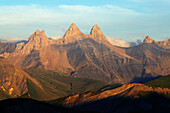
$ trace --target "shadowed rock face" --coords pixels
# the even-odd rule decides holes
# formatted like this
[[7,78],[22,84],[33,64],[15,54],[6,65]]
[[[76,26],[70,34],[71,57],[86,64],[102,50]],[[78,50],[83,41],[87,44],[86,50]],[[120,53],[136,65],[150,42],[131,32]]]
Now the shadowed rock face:
[[142,79],[145,81],[144,79],[152,79],[152,77],[156,77],[158,75],[168,75],[170,71],[170,69],[169,71],[170,66],[168,62],[170,62],[170,57],[169,59],[170,53],[169,49],[166,49],[161,47],[157,44],[149,43],[144,43],[140,45],[135,47],[129,48],[128,47],[127,51],[126,51],[128,55],[132,57],[141,62],[142,66],[141,71],[142,69],[141,77],[137,78],[139,77],[134,78],[134,81],[138,82]]
[[16,65],[22,68],[26,68],[35,67],[35,68],[42,67],[63,72],[64,72],[64,69],[70,69],[73,71],[70,76],[81,77],[85,77],[89,78],[102,80],[115,83],[143,82],[147,81],[156,77],[159,75],[161,76],[168,75],[170,71],[170,65],[168,64],[169,60],[170,52],[168,48],[169,46],[169,41],[157,42],[150,38],[149,36],[145,37],[144,43],[138,46],[133,47],[129,48],[121,48],[114,46],[107,41],[103,33],[97,25],[94,25],[89,36],[81,32],[77,26],[73,22],[65,34],[64,37],[56,41],[50,40],[45,35],[44,31],[40,31],[38,30],[30,36],[28,43],[20,43],[16,45],[16,49],[11,53],[7,52],[2,52],[1,56],[3,56],[9,60]]
[[5,59],[4,58],[0,58],[0,84],[1,89],[2,89],[8,94],[14,96],[21,96],[21,95],[26,93],[28,92],[27,79],[31,80],[31,81],[42,89],[42,88],[39,82],[38,82],[34,79],[31,77],[25,72],[19,68],[15,66],[10,63]]

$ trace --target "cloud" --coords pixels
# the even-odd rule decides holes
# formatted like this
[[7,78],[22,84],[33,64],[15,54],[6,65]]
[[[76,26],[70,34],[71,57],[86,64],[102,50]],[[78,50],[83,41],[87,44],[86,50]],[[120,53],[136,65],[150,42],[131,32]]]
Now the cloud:
[[111,37],[107,37],[109,36],[106,37],[108,41],[112,44],[116,46],[123,47],[132,47],[138,45],[142,43],[141,40],[137,40],[136,42],[128,42],[117,38]]
[[48,36],[48,38],[53,40],[57,40],[63,37],[59,36]]
[[0,6],[0,14],[1,16],[0,21],[0,25],[5,24],[17,24],[36,23],[56,23],[69,21],[74,21],[74,20],[78,21],[77,18],[78,18],[82,19],[78,22],[87,20],[88,19],[84,17],[90,17],[90,20],[98,20],[102,21],[103,19],[101,18],[104,18],[108,20],[107,17],[109,17],[113,15],[117,16],[126,15],[137,15],[138,13],[132,10],[123,8],[116,6],[109,5],[97,6],[93,6],[73,5],[59,5],[58,7],[54,8],[50,8],[44,7],[37,5],[17,5],[15,6]]
[[12,38],[4,38],[0,39],[1,42],[6,43],[17,43],[23,41],[24,42],[28,40],[27,38],[20,38],[14,37]]
[[122,47],[130,47],[130,43],[123,40],[117,38],[109,37],[107,35],[107,39],[111,44]]
[[57,16],[54,12],[48,10],[48,9],[40,7],[37,5],[17,5],[15,6],[0,6],[0,14],[1,16],[0,21],[0,25],[7,24],[22,24],[35,23],[48,22],[53,18]]
[[127,14],[131,14],[135,15],[133,14],[139,14],[135,11],[130,9],[123,8],[118,6],[109,5],[97,6],[91,6],[75,5],[59,5],[59,8],[66,10],[67,10],[71,11],[69,10],[75,11],[79,13],[81,13],[83,11],[85,14],[90,13],[94,13],[94,12],[98,14],[102,14],[104,12],[107,14],[124,14],[129,15]]
[[[144,5],[146,7],[142,7],[138,5],[135,7],[139,7],[142,9],[136,10],[133,6],[127,7],[112,5],[91,6],[81,5],[59,5],[55,7],[44,6],[36,5],[27,5],[5,6],[0,6],[0,37],[29,37],[30,33],[37,29],[45,29],[49,37],[50,36],[62,36],[70,24],[74,22],[83,31],[81,32],[89,33],[90,27],[88,27],[93,25],[98,24],[101,28],[105,35],[110,36],[114,36],[119,37],[122,39],[129,38],[130,40],[134,40],[138,39],[138,37],[143,38],[138,32],[140,31],[145,33],[153,37],[157,40],[161,40],[162,37],[169,37],[170,24],[169,21],[170,17],[168,12],[169,10],[164,11],[159,9],[160,11],[154,9],[153,11],[154,7],[148,7]],[[135,37],[131,37],[130,33],[138,33],[137,38]],[[132,3],[136,0],[131,0]]]

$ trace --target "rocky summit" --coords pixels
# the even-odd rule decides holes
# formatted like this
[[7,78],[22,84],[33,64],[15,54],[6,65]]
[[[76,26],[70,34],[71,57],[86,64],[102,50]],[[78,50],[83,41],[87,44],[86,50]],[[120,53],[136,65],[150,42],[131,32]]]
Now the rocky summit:
[[[170,65],[168,64],[170,55],[169,46],[169,40],[157,42],[150,37],[146,36],[143,43],[139,45],[134,47],[126,48],[117,47],[108,42],[98,25],[93,26],[89,35],[82,33],[78,27],[73,23],[62,38],[57,40],[51,40],[46,37],[44,29],[42,32],[38,30],[32,34],[27,42],[18,43],[14,47],[11,45],[6,46],[2,46],[0,55],[4,57],[13,63],[21,68],[32,68],[30,67],[39,68],[43,68],[53,70],[59,72],[65,72],[70,70],[69,76],[96,79],[114,83],[144,82],[155,78],[159,76],[164,76],[169,74],[170,70]],[[0,47],[1,45],[4,43],[0,43]]]
[[150,37],[150,36],[146,36],[143,42],[144,43],[154,43],[157,42]]
[[97,38],[99,40],[106,39],[103,33],[97,24],[93,26],[90,33],[89,37],[91,37],[91,38],[96,40]]

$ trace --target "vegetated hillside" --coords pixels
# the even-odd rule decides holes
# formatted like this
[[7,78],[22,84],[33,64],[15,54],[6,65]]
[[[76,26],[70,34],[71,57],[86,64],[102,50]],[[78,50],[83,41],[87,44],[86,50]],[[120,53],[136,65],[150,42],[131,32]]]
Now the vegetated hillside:
[[36,84],[31,81],[32,80],[27,79],[28,92],[25,94],[28,94],[29,97],[33,99],[39,100],[43,101],[41,100],[49,100],[57,98],[55,97],[54,96],[49,94],[49,93],[45,91],[45,88],[42,89],[37,86]]
[[135,83],[131,84],[127,84],[117,88],[100,92],[89,92],[81,94],[72,95],[64,98],[60,98],[56,100],[53,100],[48,103],[50,103],[54,105],[60,105],[64,107],[81,110],[84,111],[84,110],[102,113],[161,113],[165,113],[169,112],[170,96],[170,89],[166,88],[155,88],[149,87],[143,84],[140,84]]
[[27,79],[31,81],[33,83],[38,87],[43,90],[43,89],[39,82],[37,81],[21,69],[12,64],[7,60],[4,58],[0,57],[0,86],[1,88],[5,93],[15,97],[18,96],[20,96],[28,92],[28,90]]
[[170,88],[170,75],[166,75],[168,76],[161,77],[147,82],[145,84],[149,86],[156,87],[166,88]]
[[[53,96],[53,99],[56,98],[70,95],[71,94],[83,93],[89,91],[97,91],[102,88],[111,84],[102,81],[89,79],[83,78],[76,78],[68,76],[62,76],[66,74],[67,73],[60,73],[60,74],[56,72],[49,70],[47,70],[39,68],[29,68],[31,69],[26,69],[24,70],[37,80],[41,83],[45,91],[52,96]],[[35,92],[32,90],[32,92],[36,96]],[[32,89],[34,88],[34,86],[28,86],[33,87]],[[39,92],[40,91],[36,92],[39,93]]]
[[41,84],[35,79],[32,77],[27,73],[21,69],[14,65],[9,62],[9,61],[4,58],[0,57],[0,100],[11,98],[15,98],[25,94],[27,93],[30,97],[36,99],[41,100],[45,100],[54,99],[53,96],[49,95],[43,88]]
[[2,89],[0,87],[0,100],[3,100],[8,98],[12,98],[12,96],[8,94]]

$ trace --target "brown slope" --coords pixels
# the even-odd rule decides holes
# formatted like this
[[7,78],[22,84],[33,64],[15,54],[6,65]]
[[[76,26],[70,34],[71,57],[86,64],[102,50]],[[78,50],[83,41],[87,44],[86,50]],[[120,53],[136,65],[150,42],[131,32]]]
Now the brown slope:
[[[113,113],[111,112],[118,113],[122,113],[139,112],[146,113],[153,112],[157,113],[162,112],[167,112],[168,110],[169,99],[161,95],[165,95],[170,94],[170,90],[167,88],[156,88],[154,89],[145,85],[141,84],[127,84],[129,85],[124,85],[115,89],[109,90],[99,93],[91,92],[82,94],[78,94],[67,97],[59,100],[63,100],[58,102],[63,105],[62,106],[81,110],[92,111],[103,113]],[[55,104],[55,102],[57,102],[57,100],[55,100],[50,102],[50,103]]]
[[1,88],[8,94],[14,96],[21,96],[21,95],[26,93],[28,92],[27,79],[29,79],[30,80],[40,88],[43,90],[43,89],[39,82],[38,82],[33,78],[30,76],[25,72],[19,68],[11,64],[10,62],[3,58],[0,58],[0,80]]
[[0,54],[4,53],[5,52],[11,53],[15,51],[16,45],[15,44],[5,43],[1,43],[0,41]]
[[147,41],[148,39],[148,37],[146,37],[143,44],[130,48],[127,49],[127,54],[132,57],[142,62],[142,72],[141,74],[142,76],[138,78],[135,78],[133,79],[137,79],[133,81],[139,82],[143,80],[141,79],[148,81],[148,80],[158,76],[159,75],[163,76],[166,75],[170,74],[170,66],[169,64],[170,60],[169,58],[170,54],[170,50],[162,47],[155,41],[150,38],[149,37],[149,41]]
[[108,98],[114,96],[119,96],[135,98],[139,98],[139,95],[137,95],[141,92],[156,92],[161,94],[162,93],[166,94],[170,94],[170,89],[166,88],[154,88],[147,86],[143,84],[135,83],[131,84],[126,84],[117,88],[109,90],[96,94],[92,92],[82,94],[78,94],[65,98],[63,105],[66,106],[70,107],[83,104],[83,103],[92,102],[103,99]]

